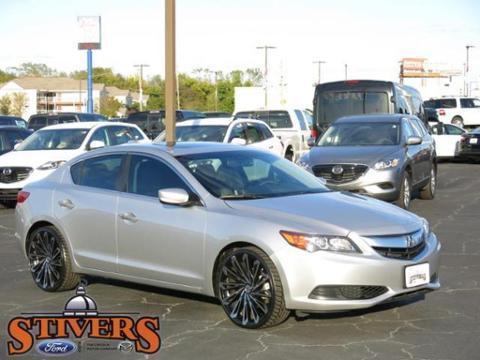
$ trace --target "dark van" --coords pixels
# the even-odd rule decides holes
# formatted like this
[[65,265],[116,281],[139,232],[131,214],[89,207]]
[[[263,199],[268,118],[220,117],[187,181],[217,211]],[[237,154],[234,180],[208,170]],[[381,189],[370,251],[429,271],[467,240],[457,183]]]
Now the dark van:
[[367,114],[406,114],[415,115],[426,123],[422,98],[419,92],[415,88],[388,81],[366,80],[347,80],[320,84],[316,86],[313,104],[314,108],[314,122],[312,131],[312,135],[315,139],[319,136],[337,119],[345,116]]
[[103,121],[107,121],[106,117],[102,115],[94,113],[66,113],[44,114],[37,114],[33,115],[29,118],[28,125],[28,129],[35,131],[47,126],[59,124],[63,123],[80,122],[88,122]]

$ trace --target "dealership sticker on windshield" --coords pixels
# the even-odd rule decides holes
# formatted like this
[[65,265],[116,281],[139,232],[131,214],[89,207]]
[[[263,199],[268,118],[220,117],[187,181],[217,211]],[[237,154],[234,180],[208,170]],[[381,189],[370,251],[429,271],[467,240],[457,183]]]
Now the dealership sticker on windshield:
[[405,267],[405,280],[406,288],[410,288],[428,284],[430,280],[430,271],[428,262],[416,265],[410,266]]

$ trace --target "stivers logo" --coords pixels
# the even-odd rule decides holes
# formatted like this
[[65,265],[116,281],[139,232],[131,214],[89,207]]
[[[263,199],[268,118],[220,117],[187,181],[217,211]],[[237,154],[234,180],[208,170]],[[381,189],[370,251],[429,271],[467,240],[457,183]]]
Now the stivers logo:
[[[82,351],[81,343],[76,344],[74,340],[95,339],[116,341],[120,344],[108,348],[104,346],[102,350],[113,350],[127,352],[135,352],[147,354],[153,354],[159,351],[161,343],[159,321],[159,317],[142,317],[134,318],[130,315],[139,315],[135,313],[122,314],[98,312],[96,303],[91,297],[87,296],[84,286],[79,286],[75,295],[68,300],[62,313],[24,313],[10,320],[8,327],[7,351],[9,356],[23,355],[31,351],[34,346],[37,352],[43,355],[63,356]],[[106,345],[104,344],[92,344],[96,345]]]

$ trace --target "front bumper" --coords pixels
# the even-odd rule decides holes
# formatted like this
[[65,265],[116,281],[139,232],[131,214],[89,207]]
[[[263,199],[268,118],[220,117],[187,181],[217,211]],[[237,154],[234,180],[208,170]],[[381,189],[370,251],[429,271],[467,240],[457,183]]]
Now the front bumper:
[[394,201],[398,199],[400,193],[401,183],[401,170],[398,168],[383,170],[375,170],[370,168],[361,176],[356,180],[350,182],[344,183],[327,182],[327,186],[333,190],[346,191],[368,195],[381,200],[390,201]]
[[[352,255],[332,253],[324,251],[309,253],[292,247],[283,249],[272,255],[272,259],[280,273],[283,285],[286,305],[288,309],[310,312],[340,311],[367,308],[383,303],[401,295],[423,290],[434,290],[440,287],[438,272],[439,268],[439,254],[441,246],[433,232],[426,241],[426,245],[422,252],[411,260],[401,260],[383,257],[367,245],[355,238],[355,242],[360,245],[363,253]],[[312,291],[320,286],[348,286],[383,287],[387,288],[381,295],[366,299],[345,300],[312,298]],[[430,270],[430,283],[413,288],[405,288],[405,267],[428,262]]]

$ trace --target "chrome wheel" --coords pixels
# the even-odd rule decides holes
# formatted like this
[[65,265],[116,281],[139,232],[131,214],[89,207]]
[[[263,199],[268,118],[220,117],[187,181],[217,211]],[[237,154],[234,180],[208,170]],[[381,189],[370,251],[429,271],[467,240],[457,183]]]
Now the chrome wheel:
[[432,167],[431,174],[430,183],[431,193],[434,194],[436,189],[436,173],[435,168]]
[[268,268],[261,258],[249,251],[242,251],[240,250],[230,255],[224,262],[220,272],[218,287],[220,300],[227,314],[233,322],[244,327],[253,328],[262,326],[271,316],[275,296],[272,276]]
[[41,288],[48,291],[54,290],[59,287],[62,281],[62,274],[64,266],[64,261],[62,249],[58,240],[55,234],[47,229],[42,229],[36,232],[31,239],[28,249],[28,256],[31,273],[36,284]]
[[409,179],[406,175],[404,179],[404,185],[403,183],[404,188],[403,195],[403,200],[404,208],[407,209],[411,200],[411,191],[410,186]]

